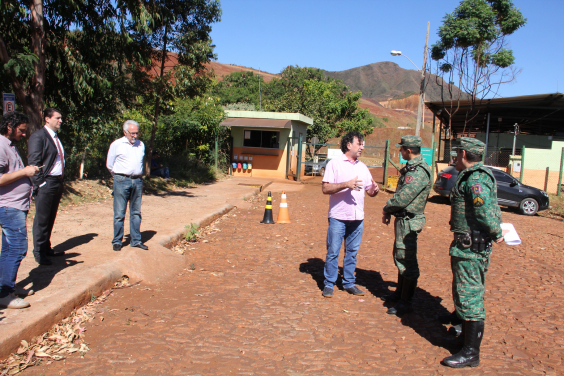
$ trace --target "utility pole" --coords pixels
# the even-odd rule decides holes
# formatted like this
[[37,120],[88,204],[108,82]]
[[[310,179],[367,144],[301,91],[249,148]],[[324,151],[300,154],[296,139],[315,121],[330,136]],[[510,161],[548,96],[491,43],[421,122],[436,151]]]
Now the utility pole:
[[258,80],[259,82],[259,111],[262,111],[262,103],[261,90],[260,79],[260,75],[261,71],[260,70],[260,66],[259,68]]
[[426,67],[428,46],[428,42],[430,26],[430,22],[428,22],[424,52],[423,66],[421,70],[421,81],[420,94],[418,106],[417,122],[416,129],[416,135],[420,137],[420,131],[422,123],[423,113],[424,97],[425,89]]

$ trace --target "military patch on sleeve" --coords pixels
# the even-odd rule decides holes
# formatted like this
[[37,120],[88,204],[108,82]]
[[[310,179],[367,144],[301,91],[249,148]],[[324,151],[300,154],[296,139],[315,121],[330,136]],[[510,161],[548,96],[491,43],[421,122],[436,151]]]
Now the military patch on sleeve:
[[477,195],[481,194],[483,191],[483,186],[480,184],[475,184],[471,186],[471,188],[472,192]]
[[484,202],[482,198],[478,196],[479,197],[476,197],[473,201],[474,206],[476,207],[480,207],[484,205]]
[[407,175],[405,179],[406,184],[407,183],[410,183],[414,181],[414,180],[413,176],[409,175]]

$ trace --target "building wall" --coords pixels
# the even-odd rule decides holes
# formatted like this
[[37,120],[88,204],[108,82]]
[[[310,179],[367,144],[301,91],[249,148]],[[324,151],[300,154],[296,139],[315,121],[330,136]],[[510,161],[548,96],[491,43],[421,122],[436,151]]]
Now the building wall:
[[[532,135],[517,135],[516,140],[516,148],[521,148],[524,146],[528,148],[551,149],[553,141],[564,141],[564,137],[560,136]],[[490,133],[488,141],[488,147],[494,147],[513,148],[513,134],[508,134]],[[475,137],[485,143],[486,137],[486,133],[477,133]]]

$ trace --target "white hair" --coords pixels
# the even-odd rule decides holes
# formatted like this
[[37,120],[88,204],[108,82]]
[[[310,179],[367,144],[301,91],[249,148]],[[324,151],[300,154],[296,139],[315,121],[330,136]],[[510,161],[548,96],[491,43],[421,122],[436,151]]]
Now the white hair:
[[126,120],[123,125],[123,129],[124,131],[129,132],[129,125],[133,125],[137,127],[139,130],[139,125],[136,121],[132,120]]

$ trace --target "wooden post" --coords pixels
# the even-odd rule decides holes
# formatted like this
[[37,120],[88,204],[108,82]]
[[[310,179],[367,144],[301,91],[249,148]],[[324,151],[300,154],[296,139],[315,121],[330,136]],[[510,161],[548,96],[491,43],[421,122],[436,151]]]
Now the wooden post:
[[521,166],[520,177],[519,179],[520,183],[523,183],[524,174],[525,162],[525,146],[522,147],[522,151]]
[[557,189],[557,196],[560,196],[562,188],[561,189],[562,181],[564,166],[564,147],[562,148],[561,157],[561,162],[560,167],[558,184]]
[[547,167],[546,170],[545,178],[544,191],[547,192],[548,185],[549,173],[549,167]]

